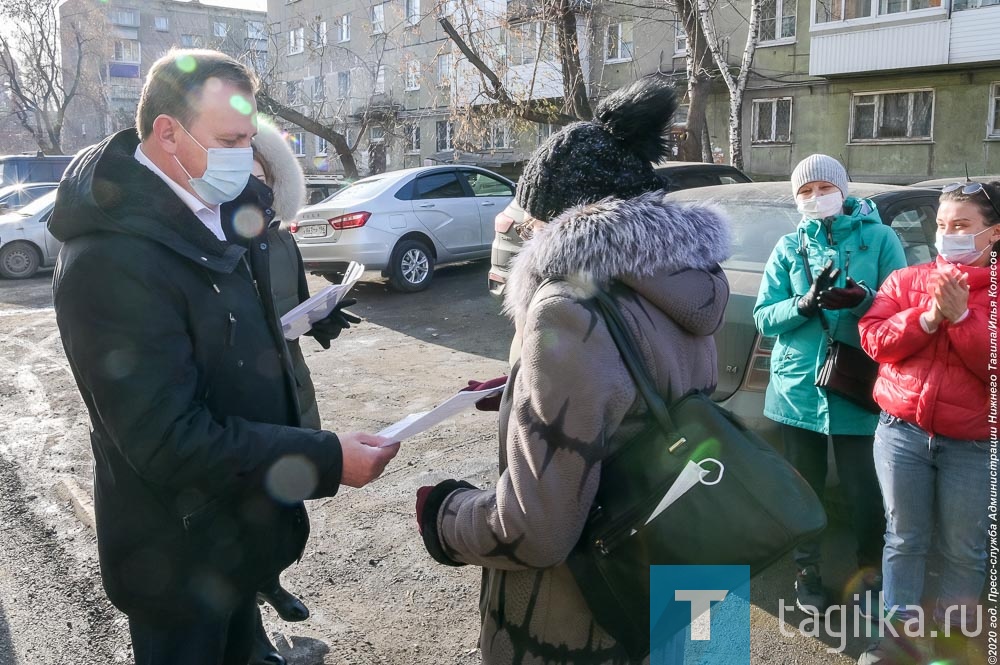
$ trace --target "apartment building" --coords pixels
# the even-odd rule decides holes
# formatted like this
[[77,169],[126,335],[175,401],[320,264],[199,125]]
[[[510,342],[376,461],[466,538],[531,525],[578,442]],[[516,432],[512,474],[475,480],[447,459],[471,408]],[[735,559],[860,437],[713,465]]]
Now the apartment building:
[[196,0],[181,2],[174,0],[66,0],[60,7],[60,15],[66,16],[83,11],[89,6],[101,6],[108,35],[105,47],[89,66],[100,73],[100,98],[81,98],[74,107],[65,129],[64,150],[70,152],[100,140],[108,134],[134,125],[135,112],[145,75],[153,62],[173,47],[211,48],[220,50],[262,69],[268,67],[265,12],[236,9],[202,4]]

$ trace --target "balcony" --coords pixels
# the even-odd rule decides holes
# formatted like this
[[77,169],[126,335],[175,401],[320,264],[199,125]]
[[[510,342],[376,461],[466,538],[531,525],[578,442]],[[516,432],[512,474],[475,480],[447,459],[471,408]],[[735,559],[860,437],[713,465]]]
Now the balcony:
[[973,63],[1000,60],[1000,41],[997,37],[1000,32],[1000,5],[956,10],[952,15],[951,41],[949,62],[953,64],[964,63]]
[[872,23],[844,31],[811,33],[809,73],[813,76],[825,76],[929,67],[948,64],[951,24],[943,14],[934,19],[916,23],[896,24]]

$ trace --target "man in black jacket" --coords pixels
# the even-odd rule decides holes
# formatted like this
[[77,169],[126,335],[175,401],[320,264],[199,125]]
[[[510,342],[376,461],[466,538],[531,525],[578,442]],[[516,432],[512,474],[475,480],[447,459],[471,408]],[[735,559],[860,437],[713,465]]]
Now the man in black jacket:
[[250,139],[256,133],[255,82],[245,67],[219,52],[175,51],[155,62],[147,77],[137,113],[137,129],[123,131],[78,154],[61,182],[49,229],[64,243],[54,278],[54,302],[63,345],[92,422],[98,543],[103,583],[111,601],[128,616],[137,664],[246,665],[252,636],[257,588],[300,557],[309,530],[303,499],[333,496],[341,484],[359,487],[378,477],[399,448],[378,436],[300,429],[295,385],[269,285],[267,244],[261,235],[247,244],[226,242],[222,222],[235,216],[239,229],[264,228],[252,222],[259,209],[232,203],[248,185]]

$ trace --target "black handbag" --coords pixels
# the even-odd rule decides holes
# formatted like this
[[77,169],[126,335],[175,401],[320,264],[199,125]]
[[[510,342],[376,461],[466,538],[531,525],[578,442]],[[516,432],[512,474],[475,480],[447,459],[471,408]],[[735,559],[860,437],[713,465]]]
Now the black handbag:
[[[827,340],[826,356],[816,378],[815,385],[841,397],[873,413],[878,413],[882,410],[873,398],[874,387],[877,377],[879,365],[861,349],[833,339],[824,313],[820,310],[817,314]],[[803,261],[808,284],[812,286],[813,280],[804,243],[800,235],[799,253]]]
[[827,526],[823,506],[808,484],[778,452],[702,392],[690,392],[668,407],[658,394],[614,299],[607,293],[597,293],[595,302],[648,409],[641,431],[614,450],[603,460],[598,491],[581,538],[567,562],[597,623],[624,647],[633,661],[643,659],[650,651],[650,564],[749,565],[754,576],[802,541],[818,534]]

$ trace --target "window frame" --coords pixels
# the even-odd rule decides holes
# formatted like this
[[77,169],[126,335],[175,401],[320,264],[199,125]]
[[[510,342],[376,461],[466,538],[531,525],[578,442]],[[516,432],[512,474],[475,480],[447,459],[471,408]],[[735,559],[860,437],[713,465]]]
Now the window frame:
[[413,57],[405,59],[404,70],[404,87],[406,91],[416,91],[420,90],[421,67],[419,59]]
[[314,135],[314,156],[328,156],[329,152],[329,145],[327,141],[322,137]]
[[420,154],[421,149],[420,134],[420,126],[419,122],[412,122],[403,124],[404,144],[404,154]]
[[[757,46],[773,46],[797,43],[797,27],[798,15],[797,8],[798,0],[773,0],[774,6],[775,38],[771,39],[761,39]],[[792,18],[792,34],[789,36],[782,36],[781,34],[785,18]],[[794,13],[789,16],[785,14],[785,9],[789,4],[793,9]],[[762,10],[766,7],[762,6]]]
[[[286,104],[291,107],[303,106],[304,102],[304,88],[302,80],[288,80],[285,82],[286,86]],[[293,92],[295,93],[293,97]]]
[[987,139],[1000,140],[1000,81],[995,81],[991,83],[989,91],[989,100],[987,124]]
[[687,56],[687,35],[685,25],[683,21],[678,21],[673,25],[675,26],[674,43],[674,57]]
[[328,25],[326,20],[315,20],[311,25],[312,31],[311,40],[313,48],[319,48],[327,46],[328,42]]
[[337,39],[337,43],[346,43],[351,41],[351,14],[345,14],[335,17],[334,24]]
[[810,32],[838,31],[848,26],[896,22],[909,18],[933,16],[947,13],[948,9],[946,0],[938,0],[939,5],[916,9],[909,8],[913,0],[907,0],[907,9],[899,12],[887,13],[882,12],[882,0],[865,0],[869,14],[847,18],[843,18],[846,3],[850,0],[833,0],[834,4],[840,3],[839,11],[842,18],[832,18],[827,21],[819,21],[817,14],[820,5],[818,0],[810,0]]
[[[221,21],[213,21],[212,34],[214,38],[225,39],[229,36],[229,31],[230,29],[228,23]],[[219,34],[220,30],[220,26],[222,34]]]
[[262,40],[267,39],[266,30],[266,26],[264,21],[254,20],[247,20],[246,25],[247,39]]
[[304,53],[304,27],[300,26],[300,27],[289,29],[289,38],[287,55],[295,55]]
[[[849,128],[848,144],[855,145],[863,145],[901,143],[932,143],[934,139],[934,122],[936,107],[936,92],[934,88],[913,88],[909,89],[853,92],[851,96],[849,118]],[[876,97],[873,123],[873,133],[877,132],[880,125],[884,106],[883,97],[887,95],[894,95],[905,94],[909,95],[907,114],[907,132],[912,131],[914,121],[913,110],[913,93],[931,92],[929,131],[927,136],[914,136],[883,138],[879,137],[867,138],[858,138],[854,136],[857,100],[862,97]]]
[[[137,39],[132,39],[118,38],[113,40],[112,62],[118,63],[137,64],[141,64],[141,41]],[[127,45],[129,45],[128,52],[126,55],[124,46],[121,50],[121,57],[119,57],[119,45]],[[132,56],[136,56],[133,58],[129,58],[125,55]]]
[[381,2],[371,6],[370,18],[372,29],[372,35],[380,35],[386,33],[385,8],[385,2]]
[[[604,64],[614,64],[630,62],[635,59],[635,22],[630,20],[614,19],[609,23],[605,31],[604,48]],[[623,48],[625,43],[622,36],[625,25],[631,25],[632,39],[629,43],[628,56],[626,57],[622,55]],[[616,32],[615,41],[617,48],[617,56],[608,58],[611,41],[613,28],[617,28]]]
[[386,65],[379,65],[376,72],[373,83],[373,94],[386,94]]
[[[486,151],[504,151],[513,149],[512,141],[513,133],[510,121],[502,119],[495,119],[490,121],[484,133],[482,144],[482,149]],[[501,137],[501,143],[498,144],[497,137]]]
[[324,76],[320,75],[311,78],[312,83],[310,87],[310,96],[313,102],[320,102],[325,101],[326,95]]
[[289,143],[292,149],[293,154],[297,157],[305,157],[305,148],[304,131],[298,131],[288,133]]
[[[138,28],[141,20],[139,8],[118,7],[109,11],[108,20],[114,26]],[[122,17],[127,15],[131,18],[127,21],[122,20]]]
[[404,21],[407,26],[412,27],[418,25],[421,19],[420,12],[420,0],[404,0]]
[[[349,99],[351,93],[352,79],[350,70],[345,70],[337,72],[337,99]],[[345,91],[344,81],[346,81],[346,89]]]
[[[436,82],[438,87],[450,87],[453,76],[454,59],[452,53],[444,53],[437,56],[437,80]],[[447,62],[446,72],[443,77],[442,72],[442,63]]]
[[[449,150],[454,150],[454,123],[449,120],[437,120],[435,126],[435,144],[436,152],[443,152]],[[445,142],[442,147],[441,138],[442,138],[440,130],[443,123],[445,127]]]
[[[751,100],[751,145],[763,145],[767,146],[782,145],[788,145],[793,143],[792,126],[792,117],[794,106],[793,97],[789,96],[755,99]],[[771,139],[758,139],[759,116],[758,108],[767,104],[771,104]],[[787,139],[781,140],[777,138],[777,124],[778,102],[787,101],[789,105],[787,133]]]
[[154,16],[154,30],[158,32],[169,32],[170,28],[170,21],[169,17],[165,16]]

